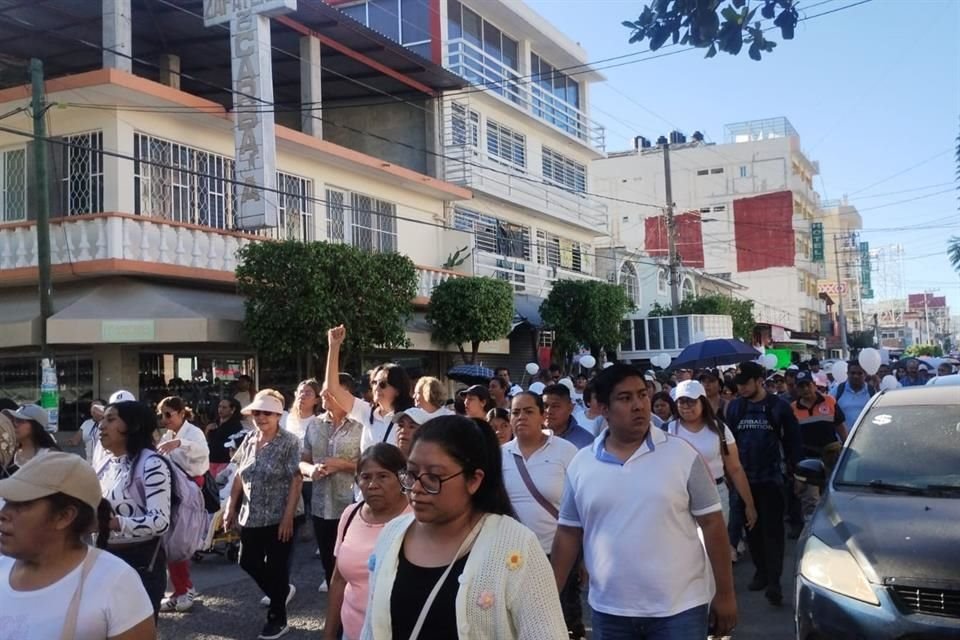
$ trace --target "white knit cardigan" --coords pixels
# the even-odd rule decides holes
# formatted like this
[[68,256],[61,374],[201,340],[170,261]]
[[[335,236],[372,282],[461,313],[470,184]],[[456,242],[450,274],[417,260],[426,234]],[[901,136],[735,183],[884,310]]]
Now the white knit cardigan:
[[[456,599],[456,616],[459,640],[564,640],[568,638],[553,572],[535,534],[510,516],[489,515],[471,550],[462,574],[457,578],[460,584]],[[387,524],[379,537],[369,564],[372,572],[367,613],[361,636],[361,640],[390,640],[392,635],[391,594],[397,572],[399,553],[407,530],[414,518],[413,514],[399,517]],[[430,640],[429,630],[424,628],[419,640]]]

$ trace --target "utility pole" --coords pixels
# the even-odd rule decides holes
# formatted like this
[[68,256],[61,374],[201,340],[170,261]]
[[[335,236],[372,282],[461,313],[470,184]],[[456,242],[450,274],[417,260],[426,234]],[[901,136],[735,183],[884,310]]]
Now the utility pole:
[[836,269],[838,298],[838,318],[841,346],[841,356],[845,361],[849,355],[847,340],[846,320],[843,301],[843,291],[844,285],[841,276],[840,261],[838,243],[838,233],[833,234]]
[[36,215],[37,253],[39,277],[41,358],[50,357],[47,337],[47,320],[52,314],[52,290],[50,256],[50,233],[49,224],[50,206],[47,179],[47,134],[45,121],[46,109],[43,62],[35,58],[30,60],[30,67],[32,90],[31,109],[33,120],[34,146],[33,180],[36,199]]
[[672,196],[672,180],[669,151],[670,147],[669,138],[662,136],[657,140],[663,151],[665,182],[666,212],[666,223],[668,246],[668,265],[671,300],[671,308],[674,315],[678,313],[680,301],[679,296],[679,259],[677,251],[676,232],[676,223],[674,217],[674,204]]

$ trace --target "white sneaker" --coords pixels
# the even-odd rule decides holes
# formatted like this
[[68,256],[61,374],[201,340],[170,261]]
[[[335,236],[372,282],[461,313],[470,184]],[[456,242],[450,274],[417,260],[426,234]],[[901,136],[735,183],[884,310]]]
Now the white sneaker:
[[177,612],[186,612],[190,610],[194,603],[196,592],[191,590],[186,593],[177,597],[175,607]]
[[321,593],[327,593],[328,591],[328,586],[326,582],[327,581],[324,581],[320,583],[318,590]]
[[[293,584],[289,584],[289,590],[288,595],[286,601],[287,606],[296,594],[296,588]],[[264,596],[260,601],[261,606],[265,607],[269,607],[271,603],[269,596]]]
[[161,601],[159,609],[160,612],[173,612],[177,610],[177,606],[178,598],[175,596],[167,596],[169,597],[164,597]]

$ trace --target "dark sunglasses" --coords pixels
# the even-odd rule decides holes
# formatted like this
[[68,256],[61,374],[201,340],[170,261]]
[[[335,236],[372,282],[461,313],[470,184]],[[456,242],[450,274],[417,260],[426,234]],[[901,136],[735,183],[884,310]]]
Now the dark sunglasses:
[[261,416],[277,415],[273,413],[274,412],[255,410],[251,410],[251,415],[256,417]]
[[171,418],[178,414],[176,413],[178,412],[172,412],[168,411],[166,412],[162,412],[161,415],[166,418]]
[[389,385],[390,387],[389,382],[385,380],[380,380],[382,381],[377,381],[374,386],[379,389],[386,389]]

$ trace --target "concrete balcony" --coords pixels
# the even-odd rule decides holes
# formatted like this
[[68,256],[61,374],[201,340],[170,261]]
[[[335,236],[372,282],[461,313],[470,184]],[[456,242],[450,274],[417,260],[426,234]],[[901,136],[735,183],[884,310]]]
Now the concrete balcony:
[[[87,277],[137,275],[211,282],[234,282],[237,264],[236,251],[252,242],[273,241],[260,236],[171,221],[155,217],[115,213],[105,213],[55,219],[51,221],[51,263],[54,279],[60,281]],[[0,225],[0,287],[20,286],[38,282],[35,221]],[[447,279],[467,275],[439,268],[418,265],[418,290],[414,303],[426,304],[435,285]]]
[[606,229],[608,217],[607,206],[598,200],[555,185],[537,176],[531,175],[491,158],[485,153],[469,145],[449,145],[445,147],[444,174],[445,180],[548,215],[568,223],[599,233]]
[[648,317],[632,314],[623,320],[624,340],[619,351],[619,358],[625,360],[645,360],[661,353],[666,353],[675,358],[683,349],[691,344],[714,338],[733,338],[732,318],[724,315],[697,315]]
[[495,95],[507,103],[533,116],[542,122],[601,153],[605,151],[605,128],[593,120],[576,106],[560,98],[539,85],[521,77],[519,72],[505,65],[463,38],[449,40],[447,54],[447,65],[450,70],[476,85],[486,87],[491,95]]
[[496,278],[508,281],[513,285],[515,292],[529,295],[538,298],[546,298],[555,282],[562,279],[589,280],[601,280],[600,278],[577,272],[536,263],[536,262],[509,257],[487,252],[478,251],[476,255],[475,266],[476,275]]

